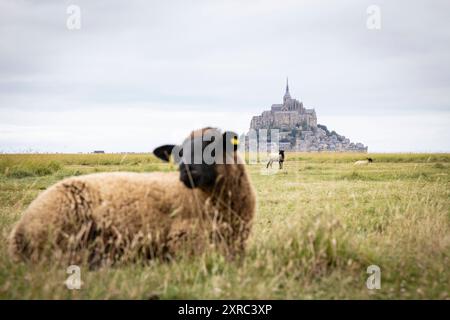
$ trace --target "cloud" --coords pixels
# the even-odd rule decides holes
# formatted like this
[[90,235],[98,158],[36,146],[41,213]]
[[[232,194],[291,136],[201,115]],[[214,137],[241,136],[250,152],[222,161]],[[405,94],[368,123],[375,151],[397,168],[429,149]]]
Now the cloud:
[[[282,99],[285,76],[289,75],[292,95],[317,111],[319,122],[332,127],[325,119],[377,118],[390,122],[398,118],[401,131],[417,137],[416,144],[408,144],[410,151],[427,149],[436,139],[431,130],[418,130],[417,125],[401,120],[408,116],[434,118],[428,122],[441,127],[450,109],[450,24],[446,14],[450,8],[448,1],[378,1],[381,11],[382,30],[375,31],[366,29],[366,10],[371,1],[277,1],[273,0],[227,1],[98,1],[79,0],[76,4],[81,8],[81,30],[69,31],[66,27],[67,7],[72,1],[46,1],[4,0],[0,4],[0,108],[4,117],[0,118],[0,131],[8,130],[11,141],[1,140],[0,149],[64,149],[76,126],[82,131],[95,133],[86,123],[94,118],[97,128],[105,133],[104,141],[115,139],[114,150],[146,149],[146,141],[130,144],[128,139],[119,139],[107,123],[123,116],[146,134],[162,133],[178,114],[192,115],[220,124],[239,124],[238,132],[248,129],[251,115],[258,114]],[[351,121],[337,131],[370,145],[379,139],[386,141],[385,150],[404,150],[405,145],[385,132],[355,132]],[[181,137],[191,129],[195,119],[190,116],[189,121],[176,121]],[[89,151],[92,147],[78,138],[78,151]],[[67,123],[60,115],[68,115],[81,121]],[[43,135],[39,141],[31,138],[37,131]],[[148,127],[139,123],[141,118],[146,118]],[[222,113],[222,121],[213,117]],[[152,112],[159,117],[147,118]]]
[[159,145],[171,143],[180,143],[187,135],[192,128],[199,128],[207,126],[215,126],[242,133],[238,129],[247,127],[247,119],[251,117],[251,113],[240,113],[241,117],[236,118],[235,112],[219,111],[190,111],[170,112],[166,110],[148,106],[146,108],[134,107],[121,110],[117,109],[110,110],[99,106],[94,106],[91,110],[77,110],[49,111],[34,113],[26,111],[8,111],[0,110],[0,118],[9,124],[0,126],[0,143],[3,152],[86,152],[97,150],[104,150],[108,152],[120,152],[124,151],[137,152],[150,152]]

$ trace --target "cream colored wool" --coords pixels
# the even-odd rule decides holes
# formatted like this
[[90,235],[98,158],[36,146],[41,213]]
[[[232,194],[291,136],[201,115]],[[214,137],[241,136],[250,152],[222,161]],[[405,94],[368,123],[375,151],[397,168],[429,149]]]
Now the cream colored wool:
[[354,165],[355,166],[362,166],[367,165],[369,164],[369,160],[359,160],[355,162]]

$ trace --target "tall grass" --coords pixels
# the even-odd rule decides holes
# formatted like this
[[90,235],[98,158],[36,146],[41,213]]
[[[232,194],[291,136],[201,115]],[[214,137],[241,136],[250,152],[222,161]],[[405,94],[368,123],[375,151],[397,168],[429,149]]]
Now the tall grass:
[[[258,208],[245,259],[239,262],[230,262],[212,252],[193,258],[182,257],[170,263],[156,261],[90,271],[82,265],[82,290],[69,290],[62,284],[67,277],[66,270],[48,263],[34,266],[12,262],[6,252],[6,239],[14,223],[37,194],[53,183],[75,172],[80,174],[103,171],[128,170],[135,171],[174,170],[169,164],[164,164],[147,154],[129,156],[117,155],[0,155],[0,298],[91,299],[207,298],[292,299],[342,298],[347,299],[449,299],[450,277],[450,177],[449,154],[370,154],[288,153],[284,171],[267,174],[264,164],[247,165],[258,197]],[[38,177],[37,173],[25,178],[5,174],[6,169],[14,167],[50,166],[52,162],[60,164],[52,173]],[[374,264],[381,268],[381,290],[370,290],[366,287],[367,267]],[[368,156],[374,158],[375,162],[365,167],[354,168],[353,162]]]
[[0,173],[7,177],[15,178],[19,178],[30,177],[37,176],[35,177],[50,175],[56,172],[62,168],[62,164],[59,162],[54,160],[46,161],[31,159],[27,159],[23,161],[16,159],[8,157],[9,158],[0,158]]
[[0,154],[0,160],[18,163],[28,162],[29,163],[47,163],[55,161],[63,165],[84,165],[88,166],[111,165],[135,165],[142,164],[159,163],[159,160],[151,154]]
[[[116,171],[124,169],[131,171],[144,172],[148,172],[166,169],[160,167],[160,161],[150,154],[4,154],[0,156],[0,175],[12,178],[39,177],[53,174],[65,168],[63,175],[76,175],[98,171],[96,168],[101,168],[105,171],[109,171],[108,167]],[[76,168],[70,170],[71,166]]]
[[444,153],[428,154],[408,153],[400,154],[402,153],[395,154],[373,153],[333,153],[327,152],[307,153],[293,152],[291,153],[287,153],[287,158],[293,160],[320,163],[342,163],[353,162],[365,159],[369,157],[380,163],[431,163],[442,162],[446,163],[450,162],[450,155]]

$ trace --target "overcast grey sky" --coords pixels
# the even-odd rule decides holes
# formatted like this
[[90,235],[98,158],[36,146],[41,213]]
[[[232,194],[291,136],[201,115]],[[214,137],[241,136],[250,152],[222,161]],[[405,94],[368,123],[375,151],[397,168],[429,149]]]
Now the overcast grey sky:
[[[319,122],[356,142],[367,144],[370,152],[450,151],[450,1],[369,1],[359,0],[337,1],[230,0],[222,1],[128,1],[96,0],[50,1],[0,0],[0,150],[6,152],[35,150],[42,151],[74,152],[101,149],[108,151],[150,151],[159,144],[180,141],[191,129],[207,125],[243,132],[248,129],[251,117],[282,101],[286,79],[289,75],[291,96],[303,101],[306,108],[315,108]],[[69,30],[65,24],[69,16],[65,11],[73,3],[81,8],[81,30]],[[368,5],[375,4],[381,9],[381,30],[371,30],[366,27]]]

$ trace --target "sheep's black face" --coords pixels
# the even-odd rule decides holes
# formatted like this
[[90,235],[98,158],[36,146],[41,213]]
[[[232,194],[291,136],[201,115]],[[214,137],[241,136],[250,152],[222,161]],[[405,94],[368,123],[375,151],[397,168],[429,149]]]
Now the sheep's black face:
[[213,186],[217,177],[216,164],[227,163],[225,160],[230,151],[235,152],[237,148],[237,137],[236,133],[226,132],[222,135],[217,129],[206,129],[194,132],[185,140],[181,146],[167,145],[158,148],[154,150],[154,155],[168,162],[172,154],[175,162],[179,164],[180,179],[187,188],[199,188],[206,189]]
[[197,187],[202,188],[207,188],[212,186],[215,182],[217,175],[215,165],[199,164],[186,164],[182,162],[179,166],[180,172],[180,179],[184,184],[187,187],[192,189]]

